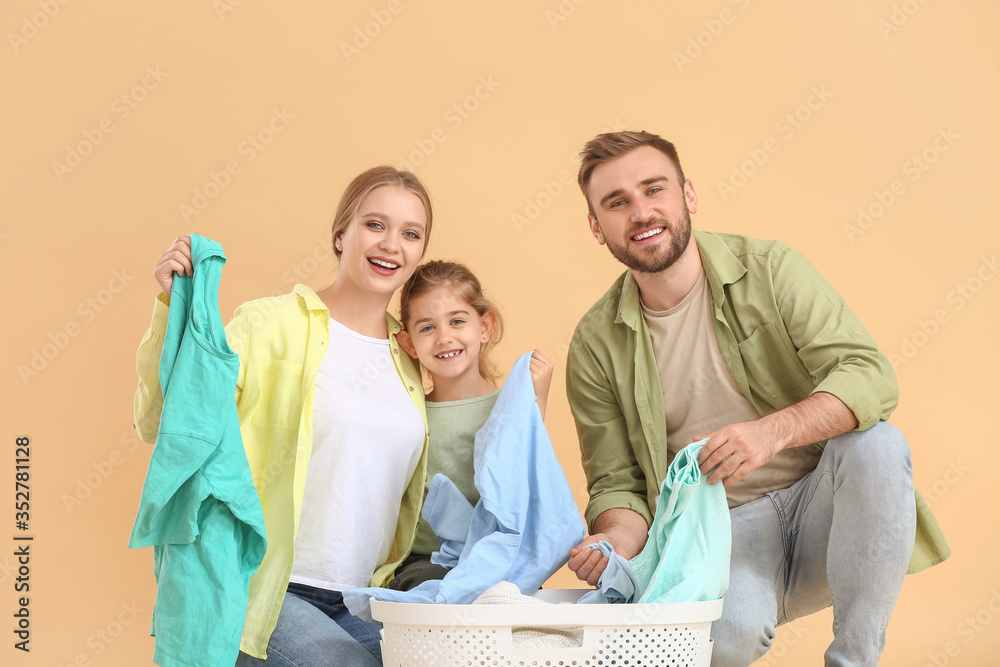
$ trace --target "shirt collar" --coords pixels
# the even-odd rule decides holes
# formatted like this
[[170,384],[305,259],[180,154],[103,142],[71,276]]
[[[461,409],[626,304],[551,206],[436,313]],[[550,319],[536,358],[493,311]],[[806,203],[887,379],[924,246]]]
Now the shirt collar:
[[[303,301],[307,309],[311,311],[323,311],[328,312],[328,308],[319,296],[309,287],[303,284],[295,284],[293,290]],[[388,334],[392,337],[403,328],[397,319],[387,312],[386,315],[386,322]]]
[[[725,299],[723,287],[739,280],[747,273],[746,267],[718,235],[693,229],[694,238],[697,244],[707,278],[712,291],[714,303],[721,304]],[[633,276],[631,270],[627,270],[623,277],[623,281],[615,323],[624,323],[635,331],[639,331],[642,314],[638,285]]]

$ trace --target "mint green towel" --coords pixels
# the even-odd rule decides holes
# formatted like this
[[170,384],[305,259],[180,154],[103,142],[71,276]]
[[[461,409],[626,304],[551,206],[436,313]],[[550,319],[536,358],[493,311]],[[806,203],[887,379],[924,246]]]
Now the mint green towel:
[[725,489],[721,482],[710,486],[702,477],[698,464],[699,454],[707,439],[687,446],[676,455],[663,481],[655,515],[644,550],[629,562],[642,594],[638,602],[693,602],[720,599],[728,588],[731,545],[731,524]]

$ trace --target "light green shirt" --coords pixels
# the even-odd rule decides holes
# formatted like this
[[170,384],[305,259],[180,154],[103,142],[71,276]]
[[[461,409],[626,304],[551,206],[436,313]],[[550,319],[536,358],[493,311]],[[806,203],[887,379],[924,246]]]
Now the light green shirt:
[[[759,240],[742,236],[694,231],[710,287],[716,337],[728,369],[740,389],[761,415],[782,409],[820,390],[834,395],[855,413],[861,431],[890,416],[897,403],[898,390],[894,373],[888,361],[846,302],[800,253],[779,242]],[[605,509],[630,508],[651,523],[654,502],[669,465],[663,395],[650,336],[642,314],[638,286],[628,270],[582,318],[571,341],[567,362],[567,394],[577,428],[591,496],[586,513],[589,527]],[[917,493],[917,535],[909,572],[915,572],[945,560],[951,553],[930,510]]]
[[[439,472],[451,480],[462,493],[471,505],[475,506],[480,497],[474,483],[474,464],[473,457],[475,437],[488,418],[499,395],[499,389],[483,396],[462,400],[426,403],[427,419],[429,432],[428,447],[428,466],[427,475],[428,483]],[[429,555],[439,549],[439,542],[429,524],[421,517],[418,527],[417,536],[413,549],[414,554]]]

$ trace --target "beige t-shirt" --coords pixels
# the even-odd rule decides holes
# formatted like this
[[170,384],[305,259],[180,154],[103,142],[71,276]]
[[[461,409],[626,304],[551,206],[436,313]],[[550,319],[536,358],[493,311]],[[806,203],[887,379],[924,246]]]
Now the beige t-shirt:
[[[678,305],[666,311],[652,311],[643,304],[642,309],[651,338],[663,392],[667,431],[668,459],[672,461],[675,454],[699,437],[730,424],[758,419],[760,414],[735,383],[723,359],[714,330],[714,320],[706,275],[703,270],[696,284]],[[759,498],[770,491],[788,487],[816,467],[821,454],[819,447],[811,445],[783,450],[767,464],[753,471],[737,484],[726,488],[728,504],[732,508]]]

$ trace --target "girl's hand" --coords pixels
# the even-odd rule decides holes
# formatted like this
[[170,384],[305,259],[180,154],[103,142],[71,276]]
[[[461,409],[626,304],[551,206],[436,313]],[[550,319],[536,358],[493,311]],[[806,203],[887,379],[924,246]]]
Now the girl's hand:
[[170,298],[174,272],[189,276],[193,276],[193,268],[190,235],[179,235],[169,248],[161,254],[155,264],[153,275],[165,295],[168,305]]
[[553,367],[551,363],[539,350],[535,349],[532,355],[529,368],[540,412],[544,420],[548,393],[552,377]]

